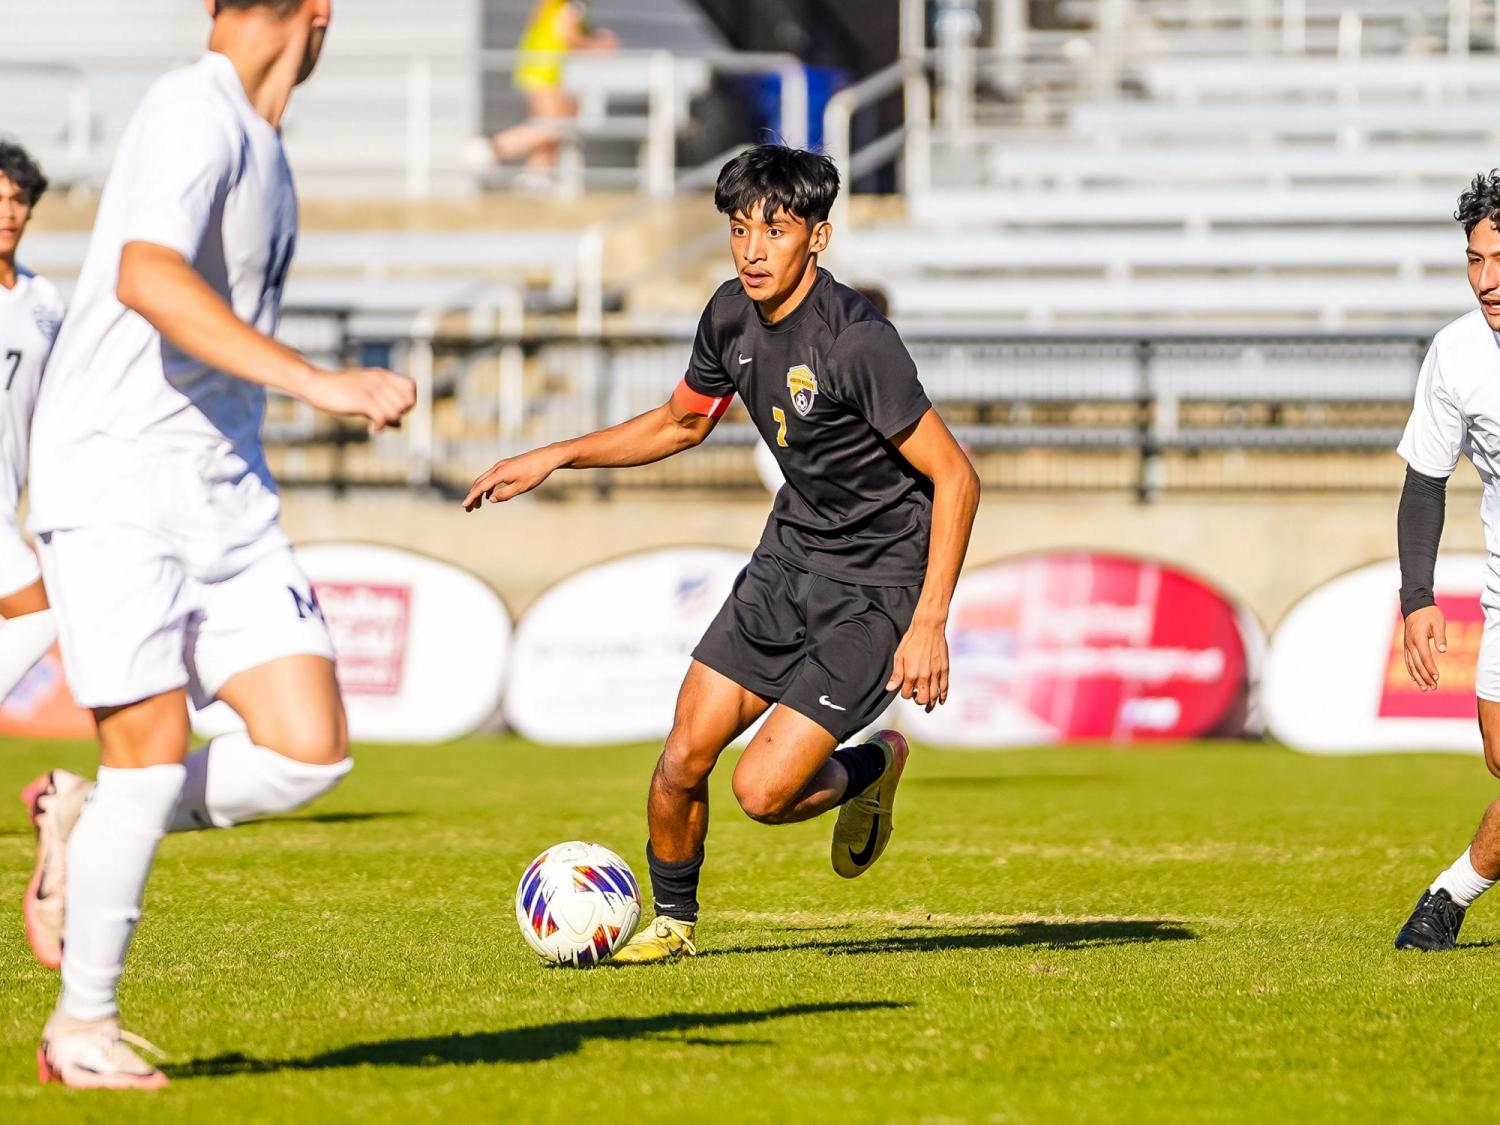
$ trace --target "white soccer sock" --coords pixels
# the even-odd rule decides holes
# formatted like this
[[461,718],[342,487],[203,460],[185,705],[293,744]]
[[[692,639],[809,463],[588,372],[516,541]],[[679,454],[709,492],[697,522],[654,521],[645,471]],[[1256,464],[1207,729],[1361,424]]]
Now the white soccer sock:
[[57,627],[54,612],[49,609],[16,617],[0,623],[0,700],[5,699],[27,674],[45,655],[57,638]]
[[302,763],[256,744],[242,731],[219,737],[188,756],[181,798],[168,829],[172,832],[190,831],[212,827],[227,828],[253,818],[295,810],[330,791],[354,766],[351,757],[330,765]]
[[125,956],[138,921],[146,882],[155,852],[179,798],[185,771],[181,764],[169,764],[138,768],[99,768],[97,784],[69,838],[67,849],[67,880],[61,1008],[75,1019],[94,1020],[116,1014],[116,987],[123,970]]
[[1429,888],[1429,892],[1435,892],[1440,889],[1446,890],[1455,904],[1466,908],[1496,882],[1480,875],[1472,865],[1467,849],[1448,869],[1441,873]]

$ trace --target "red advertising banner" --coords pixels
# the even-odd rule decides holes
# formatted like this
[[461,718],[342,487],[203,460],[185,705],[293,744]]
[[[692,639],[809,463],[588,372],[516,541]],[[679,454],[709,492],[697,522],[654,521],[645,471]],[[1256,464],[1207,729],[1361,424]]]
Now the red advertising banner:
[[907,704],[902,721],[916,736],[941,744],[998,745],[1098,740],[1122,742],[1243,734],[1248,709],[1250,664],[1240,613],[1223,594],[1187,573],[1156,562],[1121,556],[1076,552],[1037,555],[984,567],[963,575],[950,615],[951,691],[948,705],[930,714]]
[[1484,612],[1478,598],[1440,594],[1436,599],[1446,618],[1446,653],[1439,655],[1440,673],[1437,691],[1423,692],[1410,677],[1404,660],[1404,621],[1397,601],[1394,613],[1394,625],[1377,714],[1381,718],[1431,718],[1460,719],[1476,723],[1478,714],[1475,684],[1478,655],[1484,629]]

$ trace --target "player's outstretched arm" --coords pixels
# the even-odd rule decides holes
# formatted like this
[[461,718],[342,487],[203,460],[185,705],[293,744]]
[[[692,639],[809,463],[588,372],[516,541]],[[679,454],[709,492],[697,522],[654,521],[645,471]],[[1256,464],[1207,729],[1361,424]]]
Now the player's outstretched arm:
[[164,246],[139,241],[127,243],[122,252],[116,294],[120,302],[143,317],[172,345],[218,371],[287,393],[328,414],[365,418],[373,431],[399,425],[401,417],[415,405],[415,385],[403,376],[378,368],[327,371],[313,366],[295,350],[267,336],[240,320],[232,309],[179,252]]
[[1439,676],[1437,655],[1446,652],[1445,616],[1436,603],[1433,590],[1436,559],[1445,518],[1446,478],[1432,477],[1408,467],[1397,516],[1398,551],[1402,581],[1400,596],[1404,618],[1403,653],[1408,674],[1423,691],[1437,690]]
[[497,504],[535,489],[556,470],[636,466],[654,463],[702,443],[717,424],[717,417],[700,413],[674,395],[666,404],[615,426],[540,448],[498,462],[474,481],[462,504],[467,511],[477,510],[486,498]]
[[933,509],[927,573],[911,624],[896,653],[887,690],[897,690],[930,710],[946,701],[949,687],[949,662],[946,627],[950,604],[970,539],[980,492],[980,481],[969,458],[935,410],[929,409],[914,425],[894,438],[894,444],[906,460],[933,483]]

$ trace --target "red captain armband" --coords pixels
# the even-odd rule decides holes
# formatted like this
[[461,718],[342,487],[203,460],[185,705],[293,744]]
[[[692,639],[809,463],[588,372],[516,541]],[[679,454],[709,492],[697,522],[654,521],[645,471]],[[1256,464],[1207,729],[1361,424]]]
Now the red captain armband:
[[718,397],[714,397],[692,390],[684,376],[672,394],[673,401],[685,411],[715,419],[720,418],[727,410],[733,398],[733,393]]

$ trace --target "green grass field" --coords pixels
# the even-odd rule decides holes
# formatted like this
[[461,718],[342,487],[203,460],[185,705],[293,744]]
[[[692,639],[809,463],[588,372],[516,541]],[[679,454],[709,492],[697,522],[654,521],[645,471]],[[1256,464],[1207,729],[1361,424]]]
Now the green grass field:
[[[303,814],[225,832],[170,837],[162,847],[122,997],[128,1025],[170,1051],[173,1086],[160,1094],[87,1094],[36,1085],[32,1057],[57,981],[28,958],[17,909],[7,909],[0,952],[0,1120],[389,1121],[1156,1121],[1489,1117],[1494,1097],[1474,1063],[1487,1057],[1500,990],[1500,911],[1481,903],[1457,953],[1427,957],[1393,952],[1389,943],[1424,882],[1459,850],[1493,789],[1478,759],[1432,756],[1321,760],[1260,747],[915,754],[902,789],[892,850],[868,876],[847,884],[827,866],[828,819],[787,829],[756,826],[737,813],[721,768],[704,885],[703,957],[691,962],[631,969],[545,970],[522,944],[513,919],[513,886],[532,854],[563,838],[594,838],[623,852],[645,884],[643,793],[654,750],[548,751],[500,738],[437,749],[370,749],[335,795]],[[0,761],[0,790],[8,794],[47,764],[89,768],[89,749],[8,744]],[[32,861],[30,833],[18,802],[0,822],[4,902],[18,902]]]

